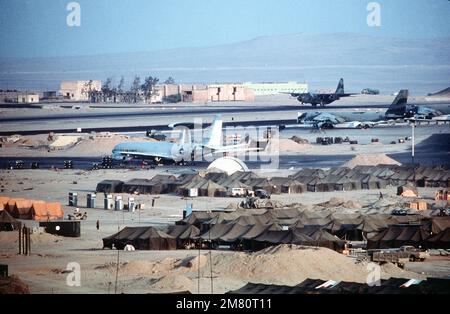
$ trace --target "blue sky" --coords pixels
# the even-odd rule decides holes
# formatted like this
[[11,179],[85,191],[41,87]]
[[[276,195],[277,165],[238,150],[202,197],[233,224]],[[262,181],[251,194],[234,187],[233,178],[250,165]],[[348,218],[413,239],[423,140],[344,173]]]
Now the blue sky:
[[209,46],[243,41],[257,37],[293,33],[322,33],[345,32],[382,36],[417,38],[438,37],[450,37],[450,0],[380,0],[381,10],[381,27],[368,27],[366,21],[368,0],[213,0],[77,0],[81,7],[81,27],[67,27],[66,18],[69,13],[65,7],[71,0],[0,0],[0,57],[11,56],[62,56],[157,50],[184,47]]

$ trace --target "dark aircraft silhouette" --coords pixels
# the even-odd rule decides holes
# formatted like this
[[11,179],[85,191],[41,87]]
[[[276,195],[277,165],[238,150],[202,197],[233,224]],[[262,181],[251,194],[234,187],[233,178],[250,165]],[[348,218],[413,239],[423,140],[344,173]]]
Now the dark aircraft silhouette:
[[312,92],[306,93],[290,93],[290,95],[297,98],[302,104],[309,103],[315,108],[319,103],[321,107],[322,106],[326,105],[338,100],[342,97],[348,97],[356,94],[352,93],[344,93],[344,82],[343,78],[341,78],[336,89],[335,93],[310,93]]

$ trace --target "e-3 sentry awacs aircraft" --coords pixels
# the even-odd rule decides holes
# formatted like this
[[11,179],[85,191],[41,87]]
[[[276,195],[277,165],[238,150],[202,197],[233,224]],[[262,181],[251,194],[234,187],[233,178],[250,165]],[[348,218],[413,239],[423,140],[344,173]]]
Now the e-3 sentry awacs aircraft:
[[386,111],[379,109],[366,109],[329,112],[298,112],[297,123],[301,125],[323,129],[330,128],[369,128],[386,121],[404,120],[427,121],[433,120],[448,121],[449,117],[444,115],[450,113],[450,108],[449,104],[431,104],[423,105],[407,104],[409,90],[401,90],[392,103]]
[[191,139],[191,130],[195,127],[194,123],[178,123],[170,124],[169,127],[181,131],[181,139],[177,142],[171,142],[167,141],[153,142],[146,141],[138,142],[126,142],[118,144],[113,148],[112,157],[114,160],[127,161],[134,159],[150,160],[157,164],[184,164],[188,162],[203,160],[203,157],[208,157],[213,159],[217,157],[221,157],[227,154],[234,154],[258,150],[260,149],[249,148],[248,143],[222,146],[222,128],[223,122],[219,114],[217,115],[209,128],[210,133],[209,138],[205,138],[201,143],[194,143]]

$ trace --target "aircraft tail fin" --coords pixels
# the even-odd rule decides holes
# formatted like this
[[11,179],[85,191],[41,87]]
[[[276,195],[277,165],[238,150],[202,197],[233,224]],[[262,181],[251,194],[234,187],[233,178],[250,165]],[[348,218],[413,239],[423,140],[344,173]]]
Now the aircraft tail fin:
[[186,127],[183,127],[182,129],[182,133],[180,141],[181,144],[190,144],[191,142],[191,136],[190,129]]
[[397,95],[396,97],[386,112],[386,114],[397,115],[402,116],[404,113],[408,98],[409,92],[408,90],[400,90]]
[[204,144],[208,147],[220,147],[222,143],[222,128],[223,122],[220,115],[218,113],[215,118],[210,127],[210,135],[208,140],[206,144]]
[[338,84],[337,88],[335,92],[335,94],[344,94],[344,82],[343,78],[341,78]]
[[409,94],[409,91],[407,90],[400,90],[391,105],[390,108],[393,107],[397,107],[401,106],[406,105]]

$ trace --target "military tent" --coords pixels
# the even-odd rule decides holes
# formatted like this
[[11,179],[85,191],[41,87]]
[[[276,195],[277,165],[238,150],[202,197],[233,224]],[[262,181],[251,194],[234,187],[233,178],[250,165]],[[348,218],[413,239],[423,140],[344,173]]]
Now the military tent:
[[389,228],[381,232],[375,236],[368,239],[367,248],[370,249],[380,249],[397,248],[403,246],[403,245],[424,246],[425,242],[429,235],[424,229],[422,225],[390,225]]
[[[31,212],[31,208],[34,200],[18,199],[14,202],[14,206],[12,212],[9,213],[14,217],[18,219],[31,219],[32,217]],[[11,201],[10,199],[9,203],[9,205]]]
[[135,246],[136,249],[143,250],[175,250],[177,247],[177,243],[175,238],[169,235],[164,232],[152,227],[151,227],[138,236],[137,241],[137,247]]
[[117,233],[103,239],[103,246],[109,248],[114,248],[122,250],[127,245],[133,245],[136,249],[143,250],[171,250],[176,249],[176,239],[169,235],[152,227],[126,227]]
[[344,247],[345,243],[346,242],[342,240],[322,229],[318,230],[309,236],[312,238],[314,245],[322,247],[326,247],[336,251],[342,251]]
[[177,192],[182,195],[187,196],[189,195],[190,190],[195,189],[198,193],[199,197],[200,195],[199,189],[209,181],[202,177],[198,175],[194,175],[196,176],[191,176],[189,180],[185,182],[186,177],[183,177],[182,180],[174,184],[178,184],[182,182],[185,184],[183,184],[178,186],[177,188]]
[[394,241],[394,247],[399,247],[407,245],[413,246],[417,248],[424,245],[427,238],[429,238],[430,234],[429,232],[425,231],[422,225],[413,225],[404,228],[402,232],[398,235]]
[[224,187],[216,183],[211,180],[208,180],[202,184],[198,187],[198,194],[199,196],[218,197],[223,197],[227,196],[227,189]]
[[450,228],[448,228],[428,238],[426,242],[426,247],[428,248],[443,249],[450,249]]
[[200,230],[196,227],[192,225],[172,225],[169,227],[168,234],[171,236],[177,239],[185,240],[189,239],[193,239],[197,238],[200,234]]
[[176,181],[177,183],[177,179],[175,176],[171,175],[164,175],[158,174],[160,175],[156,175],[151,179],[150,180],[149,184],[153,185],[152,188],[151,194],[164,194],[173,192],[175,190],[174,188]]
[[1,211],[0,212],[0,231],[12,231],[17,230],[20,228],[21,224],[19,221],[14,218],[5,210]]
[[270,183],[268,179],[264,178],[254,178],[244,183],[252,188],[252,190],[256,190],[261,189],[266,191],[270,194],[279,193],[277,189]]
[[133,194],[133,193],[140,194],[160,194],[161,190],[161,186],[159,182],[155,182],[147,179],[131,179],[123,184],[122,187],[122,193],[126,193]]
[[240,241],[242,238],[252,227],[251,225],[246,225],[246,226],[239,224],[232,224],[232,227],[224,234],[220,237],[220,241],[223,242],[231,243]]
[[256,223],[252,225],[248,225],[251,227],[246,233],[241,236],[241,239],[247,240],[251,240],[259,236],[265,232],[266,230],[275,231],[281,231],[282,229],[279,225],[275,224],[270,225],[266,225],[258,223]]
[[0,210],[6,209],[7,207],[8,202],[10,199],[10,197],[4,196],[0,196],[0,208],[1,208]]
[[383,189],[385,188],[387,184],[385,180],[372,175],[368,175],[361,179],[362,188],[365,189]]
[[13,214],[13,211],[17,201],[23,201],[26,199],[22,198],[10,198],[7,202],[5,208],[10,214]]
[[237,219],[238,219],[240,215],[238,213],[234,212],[218,212],[215,216],[208,220],[203,222],[202,224],[207,225],[213,225],[221,223],[226,223],[233,222]]
[[247,193],[253,189],[249,186],[239,181],[235,180],[236,181],[230,181],[232,182],[227,181],[223,184],[221,185],[227,189],[227,194],[232,197],[233,189],[242,189],[244,193],[245,194],[249,194]]
[[205,179],[210,180],[211,180],[216,183],[221,183],[219,182],[225,179],[229,177],[228,176],[226,173],[222,172],[209,172],[205,174]]
[[179,175],[174,183],[172,188],[173,190],[177,190],[180,187],[191,182],[192,182],[196,181],[200,179],[205,179],[202,177],[197,173],[185,173],[180,175]]
[[209,240],[213,241],[217,241],[230,230],[233,226],[233,224],[221,223],[213,225],[207,232],[206,232],[200,235],[200,239],[205,241],[209,241]]
[[274,177],[269,180],[269,181],[272,186],[273,186],[273,190],[276,191],[276,194],[282,193],[293,194],[302,193],[307,191],[307,187],[306,184],[300,182],[294,179],[286,177]]
[[434,235],[435,234],[439,233],[450,227],[450,216],[444,216],[442,217],[433,217],[431,220],[431,225],[432,223],[431,230]]
[[122,191],[122,187],[124,182],[119,180],[103,180],[97,184],[96,191],[102,193],[121,193]]
[[178,224],[185,224],[194,225],[198,228],[200,228],[203,223],[206,222],[220,214],[217,212],[195,211],[193,211],[190,215],[185,218],[177,223]]
[[31,219],[38,221],[47,221],[61,219],[64,217],[64,212],[59,202],[48,203],[41,201],[34,201],[31,208]]

